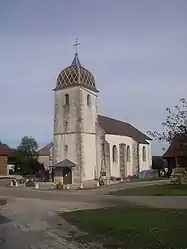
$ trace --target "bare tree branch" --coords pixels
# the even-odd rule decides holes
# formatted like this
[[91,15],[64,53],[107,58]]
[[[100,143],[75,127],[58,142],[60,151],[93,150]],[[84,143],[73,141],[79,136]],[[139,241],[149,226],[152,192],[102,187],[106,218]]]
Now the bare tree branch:
[[184,142],[183,140],[183,145],[186,149],[187,147],[187,103],[186,99],[182,98],[180,100],[180,104],[174,106],[173,110],[169,108],[166,108],[167,116],[166,115],[166,119],[163,123],[162,121],[162,125],[164,128],[164,132],[160,133],[156,131],[148,131],[148,133],[151,137],[159,142],[165,142],[170,144],[173,138],[177,135],[182,135]]

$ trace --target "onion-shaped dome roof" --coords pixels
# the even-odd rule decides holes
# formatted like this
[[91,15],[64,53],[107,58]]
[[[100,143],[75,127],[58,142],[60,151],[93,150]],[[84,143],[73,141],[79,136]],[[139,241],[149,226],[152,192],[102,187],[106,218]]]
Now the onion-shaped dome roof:
[[97,88],[96,90],[95,80],[93,76],[88,70],[83,67],[82,66],[79,60],[78,55],[79,54],[75,53],[75,56],[71,65],[60,72],[57,78],[57,82],[55,90],[58,90],[67,88],[75,86],[81,86],[86,88],[95,92],[98,92]]

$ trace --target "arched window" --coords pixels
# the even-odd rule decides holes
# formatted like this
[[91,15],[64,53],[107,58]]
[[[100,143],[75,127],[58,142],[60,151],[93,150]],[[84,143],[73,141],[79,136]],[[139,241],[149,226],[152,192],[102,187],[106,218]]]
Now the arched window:
[[117,162],[118,161],[117,150],[117,146],[115,145],[114,144],[112,154],[113,158],[113,162]]
[[129,162],[131,159],[130,152],[130,148],[131,147],[127,146],[127,161]]
[[68,107],[69,103],[69,94],[66,94],[65,97],[65,105],[67,105]]
[[91,106],[91,97],[88,93],[87,98],[87,106]]
[[143,161],[146,161],[146,150],[145,146],[143,146],[142,151],[142,155]]

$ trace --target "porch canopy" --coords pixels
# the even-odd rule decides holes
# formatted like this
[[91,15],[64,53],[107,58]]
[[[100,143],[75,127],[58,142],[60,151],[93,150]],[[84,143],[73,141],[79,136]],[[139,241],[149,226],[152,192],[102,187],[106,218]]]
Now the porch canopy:
[[67,168],[71,168],[76,166],[76,164],[71,161],[67,159],[64,160],[52,165],[53,170],[54,169]]

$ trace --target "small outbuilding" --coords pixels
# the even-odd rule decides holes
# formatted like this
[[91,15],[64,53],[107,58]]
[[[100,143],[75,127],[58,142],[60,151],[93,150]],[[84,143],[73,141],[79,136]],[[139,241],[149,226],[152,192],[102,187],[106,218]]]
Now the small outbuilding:
[[168,164],[168,168],[174,168],[176,167],[187,168],[187,148],[186,144],[187,140],[187,136],[181,135],[176,135],[173,139],[167,150],[163,155],[163,158],[167,160]]
[[65,185],[70,184],[72,184],[72,171],[76,164],[67,159],[66,159],[62,161],[53,165],[52,166],[52,178],[53,182],[57,182],[61,183]]

